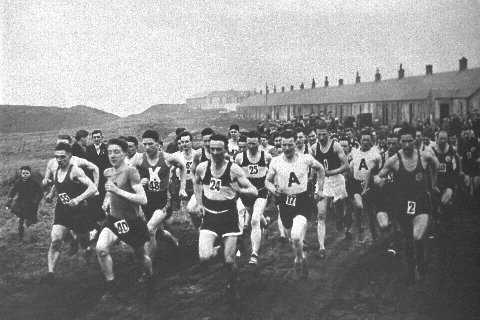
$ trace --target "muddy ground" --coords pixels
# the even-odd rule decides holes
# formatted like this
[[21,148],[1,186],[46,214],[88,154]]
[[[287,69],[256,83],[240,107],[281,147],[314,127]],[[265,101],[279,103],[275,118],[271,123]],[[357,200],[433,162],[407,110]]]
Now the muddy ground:
[[[197,236],[187,222],[183,222],[178,211],[169,229],[181,239],[180,249],[176,249],[161,243],[154,261],[155,276],[152,287],[143,287],[136,281],[141,274],[128,247],[117,245],[113,254],[118,294],[116,299],[105,303],[99,301],[102,294],[104,280],[97,261],[81,252],[70,258],[67,254],[68,246],[64,245],[58,268],[56,284],[50,287],[41,281],[46,271],[46,257],[48,249],[48,233],[52,222],[51,207],[41,209],[41,221],[27,232],[23,242],[18,241],[14,217],[2,210],[0,218],[0,319],[249,319],[480,319],[480,212],[459,212],[454,223],[450,244],[442,248],[433,240],[427,242],[428,274],[424,282],[408,287],[404,280],[406,265],[403,255],[392,257],[385,253],[386,239],[374,244],[370,241],[365,244],[345,240],[336,230],[333,218],[327,221],[327,257],[321,260],[316,253],[318,246],[314,221],[310,223],[307,238],[310,273],[308,279],[297,280],[292,272],[293,258],[291,246],[279,243],[276,222],[271,225],[261,247],[259,263],[255,268],[248,267],[248,251],[238,259],[240,280],[238,300],[233,305],[225,302],[226,274],[220,258],[205,270],[198,266],[197,252],[198,248]],[[446,258],[439,254],[440,248],[447,250]],[[270,208],[268,214],[276,218],[276,212]],[[245,245],[249,249],[249,239]]]

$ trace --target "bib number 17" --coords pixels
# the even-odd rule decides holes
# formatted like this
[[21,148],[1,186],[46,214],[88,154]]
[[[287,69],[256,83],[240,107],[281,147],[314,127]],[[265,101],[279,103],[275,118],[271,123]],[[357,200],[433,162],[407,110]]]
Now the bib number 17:
[[414,201],[408,201],[407,206],[407,214],[412,215],[414,215],[416,211],[416,202]]
[[294,195],[288,195],[286,199],[286,205],[293,206],[297,205],[296,204],[296,196]]

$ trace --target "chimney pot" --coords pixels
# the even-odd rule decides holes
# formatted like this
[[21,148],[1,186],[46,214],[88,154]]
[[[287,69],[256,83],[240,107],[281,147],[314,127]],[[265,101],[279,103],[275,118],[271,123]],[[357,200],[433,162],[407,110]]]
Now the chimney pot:
[[429,65],[426,65],[426,75],[432,75],[433,73],[433,67],[430,63]]
[[281,92],[284,93],[285,92],[285,88],[283,85],[281,88]]
[[343,86],[344,82],[344,80],[343,79],[339,79],[338,84],[339,86]]
[[277,92],[276,85],[274,85],[273,92],[274,93],[276,93]]
[[316,83],[314,77],[312,80],[311,88],[314,89],[316,87]]
[[464,57],[462,57],[459,61],[459,71],[462,71],[467,69],[467,62],[468,60]]
[[360,83],[361,79],[359,75],[359,74],[358,70],[356,74],[356,79],[355,83]]
[[329,86],[328,76],[326,76],[325,79],[325,84],[324,82],[326,88],[327,87]]
[[292,84],[290,87],[290,91],[294,91],[294,86]]
[[404,75],[405,71],[402,67],[402,64],[400,64],[400,67],[398,71],[398,78],[399,80],[404,78]]
[[300,89],[303,90],[304,88],[304,83],[302,82],[300,86]]
[[376,70],[375,76],[375,80],[376,82],[381,81],[381,75],[378,68]]

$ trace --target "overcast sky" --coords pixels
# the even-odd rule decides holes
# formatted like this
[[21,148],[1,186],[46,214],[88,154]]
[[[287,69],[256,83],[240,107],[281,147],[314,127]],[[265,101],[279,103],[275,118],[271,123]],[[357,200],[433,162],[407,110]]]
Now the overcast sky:
[[426,64],[433,64],[433,72],[449,71],[458,69],[458,60],[463,56],[468,58],[469,68],[480,66],[480,1],[406,0],[330,0],[303,1],[295,0],[257,1],[177,1],[125,0],[121,1],[61,0],[35,1],[3,0],[2,4],[1,37],[0,99],[2,104],[23,104],[67,107],[82,104],[122,115],[140,112],[156,103],[184,103],[186,98],[202,91],[234,89],[264,89],[265,81],[278,88],[292,84],[297,88],[302,81],[308,88],[313,77],[320,86],[328,75],[331,85],[336,85],[339,78],[345,78],[345,84],[354,82],[357,69],[363,81],[372,81],[377,67],[383,79],[396,77],[399,64],[403,63],[406,76],[424,74]]

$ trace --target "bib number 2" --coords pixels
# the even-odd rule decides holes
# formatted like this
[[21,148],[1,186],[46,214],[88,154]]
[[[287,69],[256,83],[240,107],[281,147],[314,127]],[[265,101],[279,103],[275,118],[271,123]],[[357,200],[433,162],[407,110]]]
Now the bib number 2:
[[416,211],[416,202],[414,201],[408,201],[407,206],[407,214],[412,215],[414,215]]
[[286,205],[293,206],[297,205],[296,204],[296,195],[288,195],[286,199]]
[[122,220],[115,222],[114,225],[117,230],[118,234],[123,234],[128,233],[129,229],[129,226],[126,220]]

